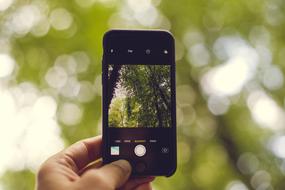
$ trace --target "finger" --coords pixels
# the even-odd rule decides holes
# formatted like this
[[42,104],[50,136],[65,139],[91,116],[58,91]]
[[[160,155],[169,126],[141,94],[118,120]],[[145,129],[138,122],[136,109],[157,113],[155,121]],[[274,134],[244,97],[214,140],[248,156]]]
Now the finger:
[[134,190],[152,190],[151,183],[145,183],[135,188]]
[[148,176],[150,177],[138,177],[130,179],[119,189],[122,190],[130,190],[134,189],[140,185],[142,185],[142,184],[151,182],[156,178],[152,176]]
[[131,173],[132,168],[128,161],[124,160],[119,160],[114,162],[113,162],[104,166],[99,169],[98,168],[98,173],[100,173],[106,177],[108,179],[110,179],[110,183],[114,188],[118,188],[122,186],[128,179]]
[[125,160],[119,160],[114,162],[113,162],[102,167],[98,169],[91,169],[84,173],[81,179],[81,184],[86,188],[84,189],[89,189],[94,188],[95,184],[97,187],[99,183],[101,189],[115,189],[121,187],[128,179],[131,173],[131,165]]
[[101,151],[102,137],[100,136],[96,136],[96,137],[85,139],[78,142],[77,142],[66,149],[55,155],[55,159],[61,164],[66,166],[70,168],[77,173],[91,162],[101,157]]
[[89,170],[99,168],[103,165],[103,161],[101,157],[100,159],[98,159],[95,161],[90,163],[78,172],[79,175],[82,175]]

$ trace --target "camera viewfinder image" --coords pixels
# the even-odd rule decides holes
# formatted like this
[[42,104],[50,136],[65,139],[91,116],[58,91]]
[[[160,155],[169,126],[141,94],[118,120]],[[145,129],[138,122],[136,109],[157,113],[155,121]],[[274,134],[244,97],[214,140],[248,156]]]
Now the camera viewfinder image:
[[118,128],[153,128],[162,127],[167,128],[171,127],[171,93],[170,70],[170,65],[108,65],[108,99],[109,117],[108,119],[109,127]]

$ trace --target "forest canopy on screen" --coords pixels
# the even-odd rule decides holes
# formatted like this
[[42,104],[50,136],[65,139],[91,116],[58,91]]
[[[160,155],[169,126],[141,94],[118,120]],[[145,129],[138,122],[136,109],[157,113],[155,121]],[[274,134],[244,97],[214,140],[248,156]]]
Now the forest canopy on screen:
[[128,127],[132,128],[137,127],[171,127],[171,94],[170,71],[170,65],[108,65],[108,100],[107,104],[109,109],[108,118],[109,127]]

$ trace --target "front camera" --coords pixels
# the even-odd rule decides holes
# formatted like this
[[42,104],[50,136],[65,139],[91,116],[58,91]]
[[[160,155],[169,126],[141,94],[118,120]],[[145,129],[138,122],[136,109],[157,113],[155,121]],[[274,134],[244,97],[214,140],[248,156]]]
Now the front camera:
[[146,49],[146,54],[148,54],[149,55],[151,51],[149,50],[151,49]]

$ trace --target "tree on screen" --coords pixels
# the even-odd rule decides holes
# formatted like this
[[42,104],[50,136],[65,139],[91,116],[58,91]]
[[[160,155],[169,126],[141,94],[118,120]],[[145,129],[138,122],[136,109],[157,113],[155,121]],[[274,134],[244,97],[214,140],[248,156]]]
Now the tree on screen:
[[[121,67],[120,71],[114,71],[119,73],[117,74],[110,74],[110,76],[114,76],[118,75],[117,83],[111,87],[118,88],[117,91],[124,91],[124,97],[117,97],[114,95],[115,89],[110,90],[113,94],[113,98],[110,102],[109,122],[111,127],[170,127],[171,116],[170,95],[170,73],[169,66],[164,65],[125,65]],[[118,122],[120,119],[124,122]],[[120,118],[119,117],[119,116],[125,116]]]

